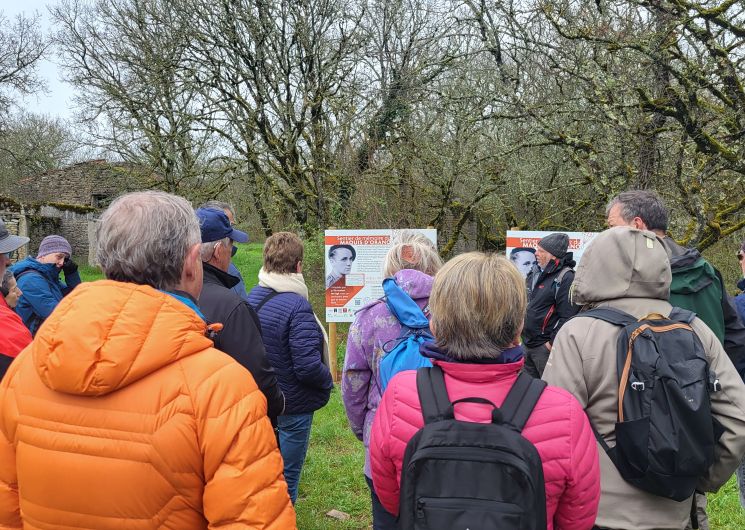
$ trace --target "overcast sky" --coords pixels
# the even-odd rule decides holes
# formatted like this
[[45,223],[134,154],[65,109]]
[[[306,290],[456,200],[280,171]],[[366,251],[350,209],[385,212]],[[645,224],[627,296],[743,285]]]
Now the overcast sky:
[[[52,53],[48,53],[47,58],[41,61],[38,70],[41,77],[47,82],[47,92],[28,97],[20,101],[24,109],[30,112],[50,115],[68,119],[72,117],[72,99],[73,91],[72,87],[62,81]],[[46,6],[55,4],[55,0],[0,0],[0,10],[9,19],[13,18],[19,13],[33,14],[35,11],[42,15],[42,28],[45,33],[50,31],[50,17]]]

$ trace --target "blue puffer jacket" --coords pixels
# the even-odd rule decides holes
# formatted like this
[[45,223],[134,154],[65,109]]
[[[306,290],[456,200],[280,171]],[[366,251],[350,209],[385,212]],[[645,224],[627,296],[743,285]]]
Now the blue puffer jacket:
[[[322,363],[323,335],[313,314],[311,305],[306,299],[295,293],[285,292],[278,294],[268,301],[257,311],[261,324],[262,334],[268,360],[276,372],[280,388],[286,397],[285,414],[296,414],[309,413],[321,408],[328,402],[333,384],[329,369]],[[256,285],[249,293],[249,303],[255,309],[273,290]]]
[[19,300],[15,309],[33,335],[62,299],[66,295],[76,286],[82,282],[77,271],[66,278],[66,283],[59,280],[60,269],[53,264],[42,264],[32,257],[27,257],[10,268],[17,280],[17,284],[23,293]]

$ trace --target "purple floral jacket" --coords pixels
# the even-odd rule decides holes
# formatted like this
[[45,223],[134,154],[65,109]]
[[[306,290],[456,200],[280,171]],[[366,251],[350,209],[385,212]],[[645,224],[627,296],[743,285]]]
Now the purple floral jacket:
[[[363,441],[365,448],[365,475],[370,477],[369,442],[372,423],[381,398],[378,374],[378,366],[386,344],[388,350],[395,345],[395,340],[401,336],[401,326],[396,318],[392,315],[383,301],[377,300],[359,310],[349,331],[342,380],[342,396],[350,426],[357,438]],[[427,306],[434,278],[421,272],[405,268],[394,275],[399,285],[423,309]]]

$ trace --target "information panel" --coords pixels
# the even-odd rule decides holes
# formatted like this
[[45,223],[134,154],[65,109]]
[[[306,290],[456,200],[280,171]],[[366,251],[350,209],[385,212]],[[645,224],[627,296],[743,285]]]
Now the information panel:
[[574,260],[579,264],[581,258],[586,248],[597,234],[594,232],[572,232],[550,231],[507,231],[506,242],[506,255],[518,268],[525,277],[535,262],[535,250],[540,240],[547,235],[554,233],[564,233],[568,235],[569,239],[568,251],[573,253]]
[[[378,230],[325,230],[325,274],[326,322],[352,322],[356,311],[373,301],[383,296],[382,282],[384,261],[387,253],[400,230],[382,229]],[[437,245],[437,231],[433,229],[417,229],[424,235]]]

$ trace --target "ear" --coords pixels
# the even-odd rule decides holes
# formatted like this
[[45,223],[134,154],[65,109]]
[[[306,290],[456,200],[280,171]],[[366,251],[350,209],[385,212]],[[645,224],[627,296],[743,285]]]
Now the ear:
[[635,228],[641,230],[646,230],[648,229],[644,221],[639,217],[634,217],[634,218],[632,222]]
[[510,346],[512,347],[517,346],[521,344],[521,336],[524,326],[524,320],[523,320],[512,343]]
[[189,248],[185,257],[183,270],[182,273],[182,280],[193,280],[198,275],[197,267],[201,265],[200,244],[198,243]]
[[296,266],[296,273],[300,274],[301,272],[302,274],[302,261],[299,261]]

